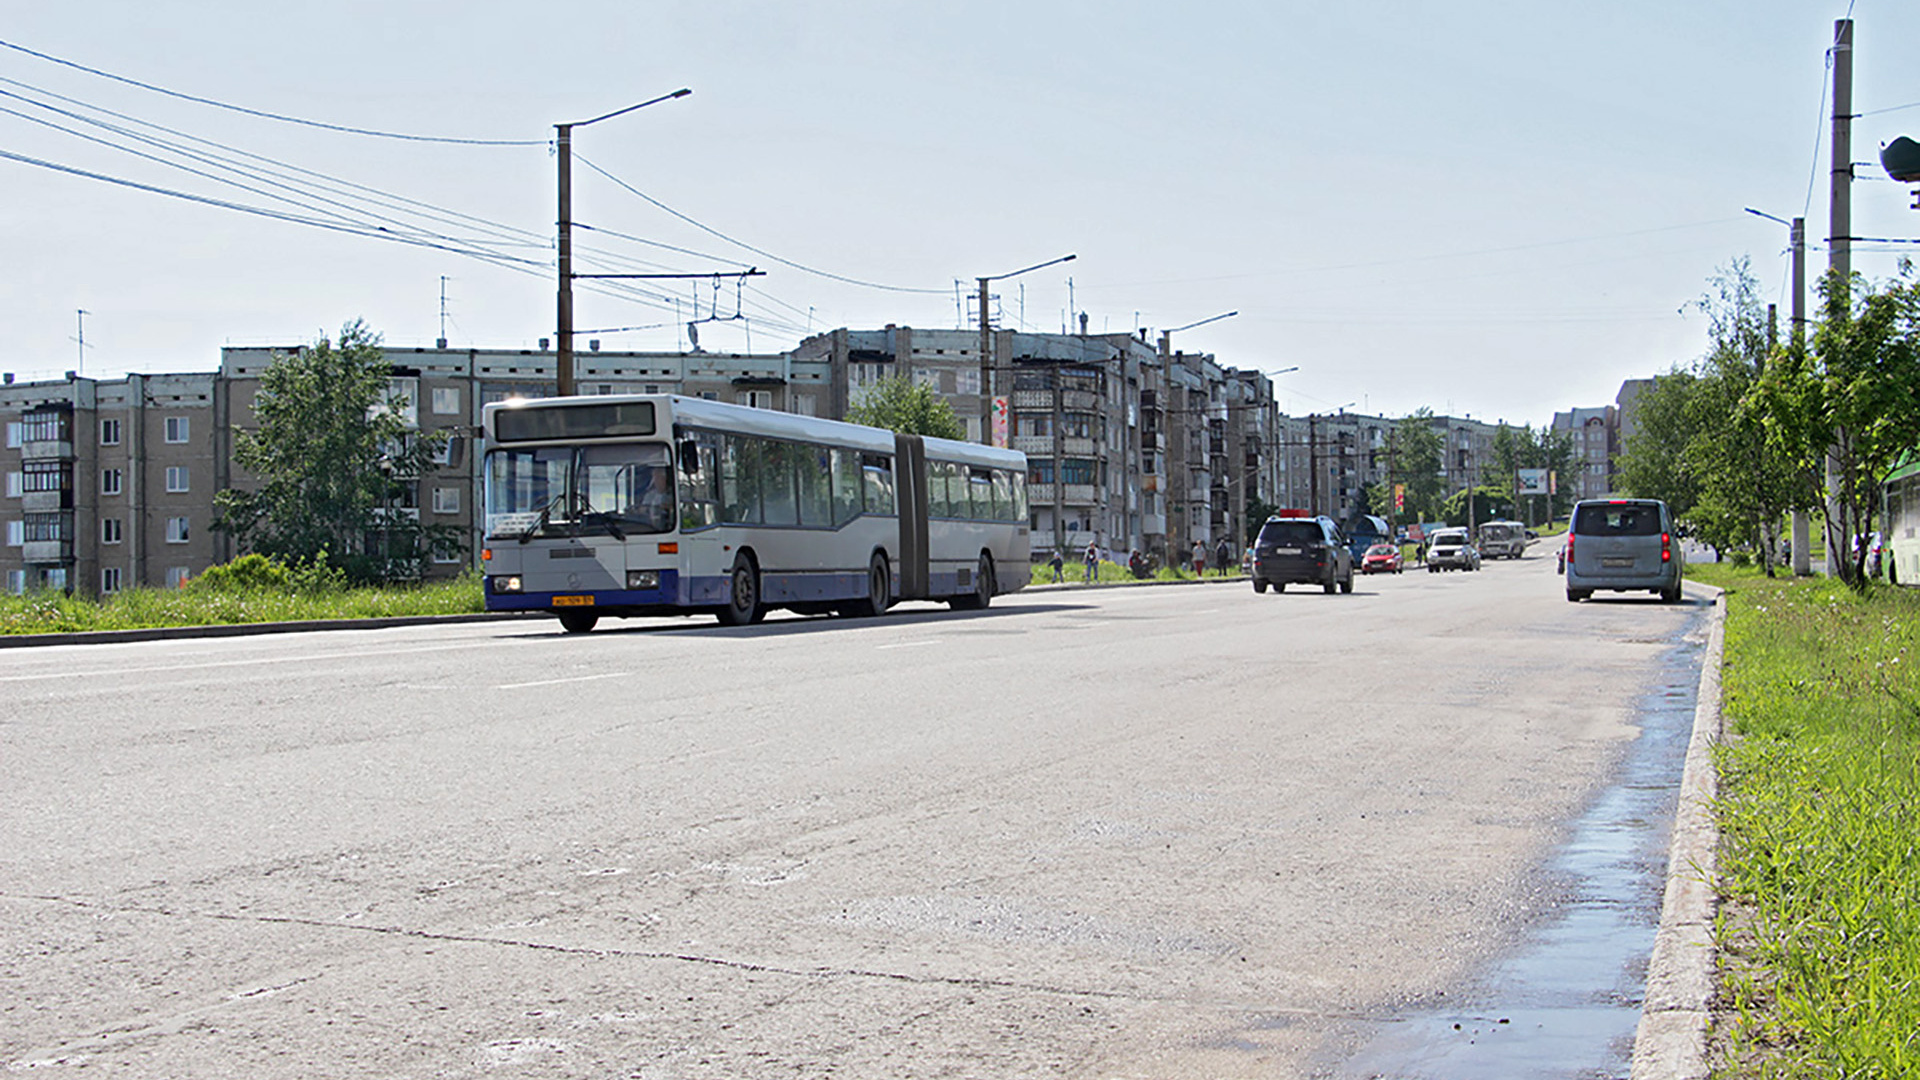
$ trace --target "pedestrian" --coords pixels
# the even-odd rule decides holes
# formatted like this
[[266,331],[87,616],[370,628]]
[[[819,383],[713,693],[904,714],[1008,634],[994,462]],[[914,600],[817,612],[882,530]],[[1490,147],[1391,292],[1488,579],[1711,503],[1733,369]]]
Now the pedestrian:
[[1057,547],[1053,549],[1049,565],[1053,575],[1053,582],[1058,583],[1063,583],[1063,556]]
[[1202,542],[1196,540],[1193,546],[1192,555],[1192,563],[1196,576],[1204,576],[1207,558],[1205,546]]
[[1085,552],[1085,583],[1091,583],[1095,580],[1100,554],[1096,543],[1090,541]]
[[1227,540],[1223,537],[1219,542],[1215,554],[1215,559],[1218,569],[1222,576],[1226,575],[1231,564],[1231,548]]

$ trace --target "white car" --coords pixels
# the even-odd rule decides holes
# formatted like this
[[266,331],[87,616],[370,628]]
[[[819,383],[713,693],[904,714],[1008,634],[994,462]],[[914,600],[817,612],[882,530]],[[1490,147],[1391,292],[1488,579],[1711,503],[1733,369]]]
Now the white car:
[[1481,558],[1465,528],[1450,528],[1436,531],[1433,535],[1426,560],[1428,571],[1433,572],[1457,569],[1470,571],[1480,569]]

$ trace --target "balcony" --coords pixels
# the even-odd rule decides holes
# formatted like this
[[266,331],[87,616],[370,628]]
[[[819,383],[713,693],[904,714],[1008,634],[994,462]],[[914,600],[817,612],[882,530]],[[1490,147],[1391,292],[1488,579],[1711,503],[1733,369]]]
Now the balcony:
[[21,446],[21,456],[23,461],[72,460],[74,456],[73,444],[68,438],[59,440],[32,440],[23,442]]
[[1079,437],[1066,437],[1062,443],[1062,451],[1064,455],[1073,457],[1088,458],[1094,457],[1098,451],[1097,444],[1091,438]]
[[1050,412],[1053,404],[1051,391],[1042,390],[1017,390],[1011,395],[1013,409],[1017,411],[1024,410]]
[[1013,437],[1011,449],[1033,456],[1051,457],[1053,453],[1053,441],[1051,435],[1019,435]]
[[1065,409],[1084,412],[1094,412],[1100,410],[1101,402],[1097,393],[1081,390],[1067,390],[1062,392],[1062,405]]
[[61,540],[29,541],[22,545],[22,561],[28,564],[54,564],[71,562],[74,557],[73,541],[69,539]]
[[31,491],[23,493],[20,497],[22,511],[29,513],[52,513],[74,509],[73,493],[70,487],[58,490],[48,491]]

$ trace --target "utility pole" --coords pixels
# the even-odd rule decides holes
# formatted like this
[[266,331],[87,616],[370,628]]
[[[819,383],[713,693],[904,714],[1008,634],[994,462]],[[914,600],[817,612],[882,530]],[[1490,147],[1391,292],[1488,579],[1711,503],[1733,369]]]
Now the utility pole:
[[[993,377],[995,368],[989,311],[989,282],[1015,277],[1039,269],[1075,260],[1076,254],[1067,255],[1005,274],[978,277],[978,314],[980,338],[980,411],[981,423],[980,440],[983,445],[993,445],[992,412],[994,397]],[[1056,460],[1056,474],[1060,465]]]
[[[1850,215],[1853,22],[1849,19],[1836,20],[1833,49],[1833,102],[1830,181],[1829,272],[1834,288],[1842,290],[1835,302],[1850,303]],[[1851,549],[1847,538],[1841,535],[1841,507],[1837,492],[1842,482],[1842,464],[1839,451],[1848,439],[1848,432],[1836,429],[1826,457],[1825,482],[1827,495],[1825,508],[1826,574],[1831,577]]]
[[[1796,351],[1804,349],[1806,321],[1805,217],[1794,217],[1790,225],[1790,237],[1792,272],[1791,337]],[[1810,523],[1805,509],[1796,509],[1791,515],[1791,559],[1792,573],[1797,576],[1811,575],[1810,549]]]
[[558,180],[557,251],[558,287],[556,301],[556,396],[571,396],[575,393],[573,335],[574,320],[572,285],[575,276],[572,271],[571,152],[571,136],[573,128],[589,125],[664,101],[688,96],[692,90],[685,88],[581,122],[555,125]]

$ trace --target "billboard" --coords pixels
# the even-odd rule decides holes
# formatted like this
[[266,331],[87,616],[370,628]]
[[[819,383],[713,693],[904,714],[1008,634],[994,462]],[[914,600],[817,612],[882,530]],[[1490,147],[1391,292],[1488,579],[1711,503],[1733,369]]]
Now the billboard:
[[1548,470],[1543,468],[1522,468],[1517,470],[1519,482],[1519,495],[1524,496],[1544,496],[1549,494]]
[[991,403],[991,445],[1000,448],[1007,448],[1009,444],[1009,415],[1010,399],[1005,396],[994,396]]

